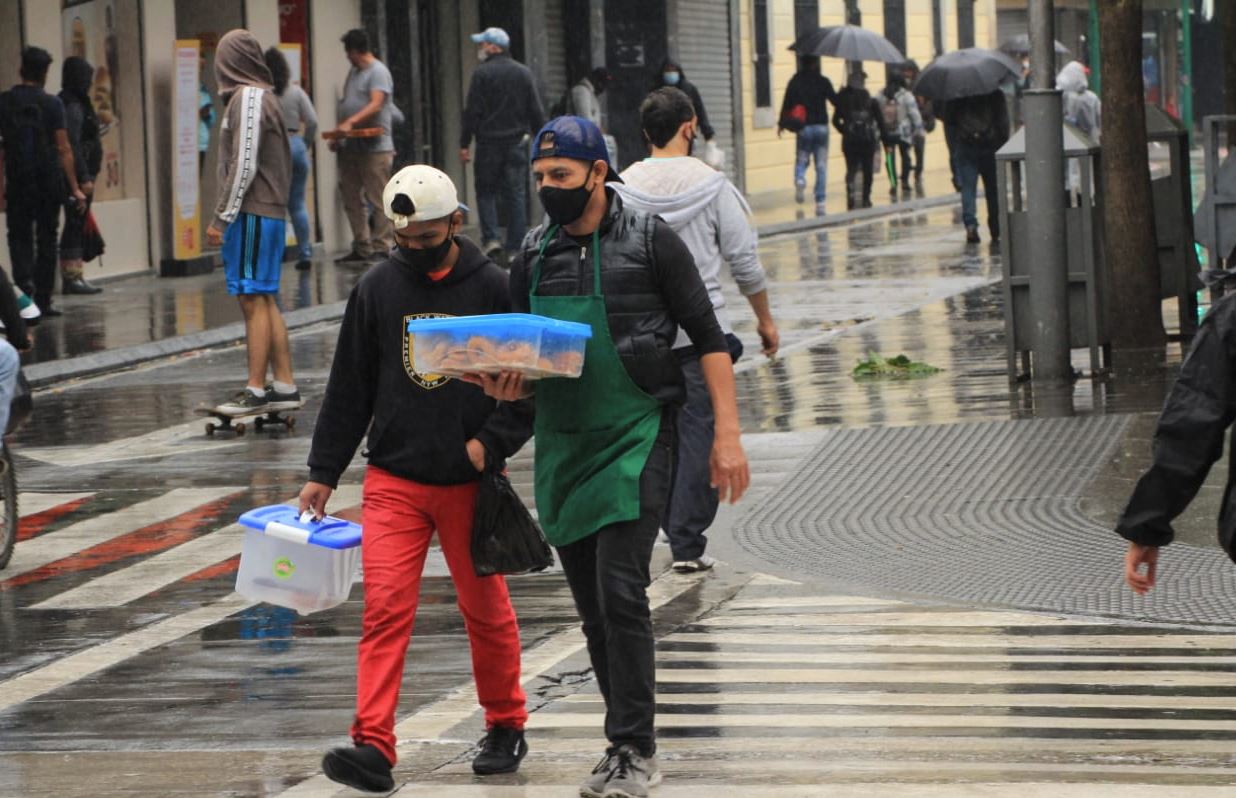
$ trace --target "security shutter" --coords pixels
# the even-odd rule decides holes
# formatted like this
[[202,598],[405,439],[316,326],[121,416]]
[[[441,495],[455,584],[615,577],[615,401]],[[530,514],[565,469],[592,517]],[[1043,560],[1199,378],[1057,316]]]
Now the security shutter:
[[731,52],[732,46],[729,13],[729,3],[725,0],[678,0],[678,58],[688,79],[698,88],[710,121],[716,132],[716,142],[726,153],[726,172],[732,180],[735,175],[735,159],[733,129],[734,117],[732,93]]
[[1003,42],[1011,38],[1028,32],[1028,12],[1024,9],[1000,9],[997,13],[997,43]]
[[[545,93],[541,100],[547,113],[557,100],[567,91],[568,85],[565,35],[560,30],[547,37],[546,48]],[[562,21],[564,0],[544,0],[546,21]]]

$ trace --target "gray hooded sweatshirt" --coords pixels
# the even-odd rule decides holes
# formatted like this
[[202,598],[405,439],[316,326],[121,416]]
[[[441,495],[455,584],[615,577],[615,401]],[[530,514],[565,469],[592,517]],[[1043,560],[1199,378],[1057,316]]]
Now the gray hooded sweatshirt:
[[1087,76],[1084,67],[1078,61],[1071,61],[1062,68],[1057,77],[1056,88],[1062,92],[1065,120],[1079,129],[1098,144],[1101,138],[1101,102],[1098,96],[1089,89]]
[[[668,158],[647,158],[628,167],[621,175],[623,183],[609,183],[628,207],[660,216],[682,239],[694,258],[723,332],[732,332],[720,279],[722,262],[728,263],[731,274],[744,297],[766,290],[766,275],[757,255],[758,235],[751,223],[749,206],[737,188],[722,174],[695,157],[672,157]],[[689,346],[691,342],[681,330],[674,348]]]
[[286,217],[292,170],[289,140],[281,109],[281,101],[272,89],[272,78],[264,60],[260,44],[247,30],[237,29],[224,34],[218,45],[215,58],[215,71],[220,93],[227,103],[220,130],[218,175],[219,181],[219,197],[212,226],[222,231],[242,213],[278,219]]

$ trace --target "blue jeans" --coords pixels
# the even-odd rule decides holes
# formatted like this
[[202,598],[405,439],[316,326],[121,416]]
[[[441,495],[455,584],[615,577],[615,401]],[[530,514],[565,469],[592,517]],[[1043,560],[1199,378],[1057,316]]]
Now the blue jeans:
[[500,239],[498,201],[508,210],[508,224],[506,229],[505,250],[509,253],[518,252],[527,229],[527,195],[529,175],[528,146],[521,140],[499,142],[478,140],[476,145],[475,168],[478,213],[480,217],[483,244]]
[[816,202],[824,202],[826,193],[829,135],[830,129],[828,125],[808,125],[797,133],[797,145],[794,172],[795,185],[805,187],[807,166],[814,156],[816,177],[815,198]]
[[18,373],[20,369],[20,358],[18,352],[7,340],[0,338],[0,434],[3,434],[7,427],[10,414],[10,407],[16,387]]
[[312,243],[309,220],[305,202],[306,186],[310,168],[307,147],[302,136],[298,135],[289,136],[292,161],[292,175],[288,206],[288,210],[295,233],[300,260],[309,260],[312,256]]
[[999,237],[998,192],[996,181],[996,164],[994,152],[990,151],[977,150],[959,143],[955,150],[955,156],[958,179],[961,185],[962,211],[963,223],[968,228],[978,226],[977,211],[977,185],[981,176],[987,205],[988,227],[993,237]]

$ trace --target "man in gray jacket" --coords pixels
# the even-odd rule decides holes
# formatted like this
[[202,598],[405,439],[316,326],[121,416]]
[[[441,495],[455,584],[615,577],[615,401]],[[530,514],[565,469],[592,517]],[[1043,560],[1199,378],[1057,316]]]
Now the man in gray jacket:
[[[735,360],[741,355],[742,346],[732,332],[720,279],[722,263],[726,262],[736,283],[754,311],[764,355],[774,356],[779,346],[779,334],[770,309],[765,273],[757,254],[758,237],[750,222],[748,205],[736,187],[722,174],[691,155],[699,124],[690,98],[677,88],[666,87],[653,91],[640,106],[641,124],[652,156],[632,165],[621,174],[623,182],[609,184],[630,208],[661,216],[681,238],[693,256]],[[673,350],[686,378],[687,398],[678,419],[678,460],[666,527],[676,572],[687,573],[710,569],[715,561],[705,553],[707,539],[704,533],[714,520],[719,505],[717,490],[710,485],[709,460],[713,438],[713,409],[695,349],[681,332]]]

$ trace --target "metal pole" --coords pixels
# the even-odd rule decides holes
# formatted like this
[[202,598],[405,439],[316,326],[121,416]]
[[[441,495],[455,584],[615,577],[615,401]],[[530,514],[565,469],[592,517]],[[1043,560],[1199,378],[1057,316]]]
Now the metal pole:
[[1096,0],[1089,0],[1088,23],[1088,65],[1091,70],[1090,81],[1091,87],[1097,94],[1101,94],[1101,82],[1102,78],[1100,50],[1101,46],[1101,39],[1100,28],[1098,19],[1099,13]]
[[1030,262],[1030,308],[1034,326],[1033,345],[1033,376],[1035,380],[1066,381],[1071,379],[1068,278],[1065,220],[1065,164],[1062,139],[1063,119],[1061,93],[1054,88],[1054,12],[1052,0],[1031,0],[1029,7],[1033,89],[1026,92],[1023,99],[1026,135],[1026,167],[1028,251],[1036,253]]
[[1190,0],[1181,0],[1180,16],[1182,29],[1181,38],[1181,57],[1182,85],[1181,118],[1189,138],[1190,142],[1194,128],[1193,109],[1193,82],[1192,12]]

